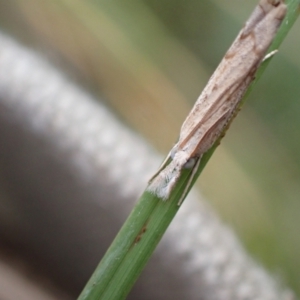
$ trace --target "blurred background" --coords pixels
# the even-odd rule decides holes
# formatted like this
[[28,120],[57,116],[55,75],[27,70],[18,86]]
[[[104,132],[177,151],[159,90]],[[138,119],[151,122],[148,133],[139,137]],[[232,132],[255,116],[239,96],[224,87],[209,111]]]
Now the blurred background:
[[[0,0],[0,22],[1,30],[11,35],[24,44],[41,52],[62,69],[80,85],[105,101],[122,122],[147,139],[163,154],[167,154],[177,138],[181,124],[209,78],[257,2],[253,0],[170,1],[158,0],[107,1],[93,0],[83,1],[77,0]],[[279,274],[282,280],[300,294],[300,232],[300,135],[300,70],[298,22],[291,31],[265,73],[251,94],[247,102],[202,174],[198,184],[202,192],[221,216],[236,232],[250,253],[272,273]]]

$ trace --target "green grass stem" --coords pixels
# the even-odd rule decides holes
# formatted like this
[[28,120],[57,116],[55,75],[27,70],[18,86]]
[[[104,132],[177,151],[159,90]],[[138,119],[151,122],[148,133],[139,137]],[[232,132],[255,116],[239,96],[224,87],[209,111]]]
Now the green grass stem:
[[[166,201],[162,201],[146,191],[143,194],[109,248],[79,297],[79,300],[100,300],[124,299],[128,294],[156,247],[170,223],[176,214],[179,208],[177,204],[184,189],[190,170],[185,170],[182,175],[170,198]],[[286,2],[288,6],[288,13],[270,48],[270,51],[277,49],[282,42],[295,21],[299,13],[300,0],[290,0]],[[198,173],[195,177],[194,182],[201,172],[220,141],[219,139],[212,148],[203,156]],[[260,67],[256,75],[256,79],[248,90],[242,102],[245,100],[270,61],[268,58]]]

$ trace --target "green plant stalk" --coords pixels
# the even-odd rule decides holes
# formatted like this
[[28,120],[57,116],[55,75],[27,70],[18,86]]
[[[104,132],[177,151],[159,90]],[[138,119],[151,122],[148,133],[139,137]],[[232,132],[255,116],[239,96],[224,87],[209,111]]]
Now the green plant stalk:
[[[186,184],[190,170],[184,170],[171,196],[167,201],[163,201],[146,191],[143,194],[109,248],[79,297],[78,300],[99,300],[124,299],[127,295],[149,259],[167,228],[179,209],[178,202]],[[299,13],[300,0],[285,1],[288,6],[288,13],[271,46],[270,51],[277,49],[282,42],[297,18]],[[209,151],[203,155],[198,171],[193,182],[194,183],[225,134],[226,129],[222,136]],[[262,63],[256,74],[256,78],[249,88],[241,104],[241,106],[260,77],[270,61],[270,58]]]

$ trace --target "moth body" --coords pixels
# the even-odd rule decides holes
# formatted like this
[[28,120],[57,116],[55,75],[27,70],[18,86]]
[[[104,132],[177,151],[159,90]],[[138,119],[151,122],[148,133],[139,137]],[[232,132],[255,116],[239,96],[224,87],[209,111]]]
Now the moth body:
[[[257,69],[263,60],[270,45],[286,13],[286,6],[283,0],[261,0],[229,49],[208,82],[182,126],[177,144],[172,149],[167,158],[159,170],[152,178],[149,183],[147,190],[164,200],[168,199],[184,168],[192,168],[192,170],[185,189],[179,202],[181,203],[187,192],[199,165],[202,155],[209,150],[228,126],[235,115],[239,104],[249,86],[253,80]],[[170,158],[173,160],[168,164]]]

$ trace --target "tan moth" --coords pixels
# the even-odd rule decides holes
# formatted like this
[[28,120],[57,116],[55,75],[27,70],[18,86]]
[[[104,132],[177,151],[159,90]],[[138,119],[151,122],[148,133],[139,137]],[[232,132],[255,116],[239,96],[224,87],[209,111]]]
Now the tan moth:
[[[283,0],[261,0],[229,49],[208,82],[191,111],[182,125],[178,141],[169,154],[157,173],[150,179],[147,190],[158,197],[164,200],[168,199],[184,168],[192,168],[187,184],[178,204],[180,205],[187,192],[200,163],[201,158],[204,153],[209,150],[219,137],[234,115],[237,107],[247,89],[253,80],[257,69],[263,60],[270,45],[286,13],[287,8]],[[168,165],[169,158],[173,159]]]

